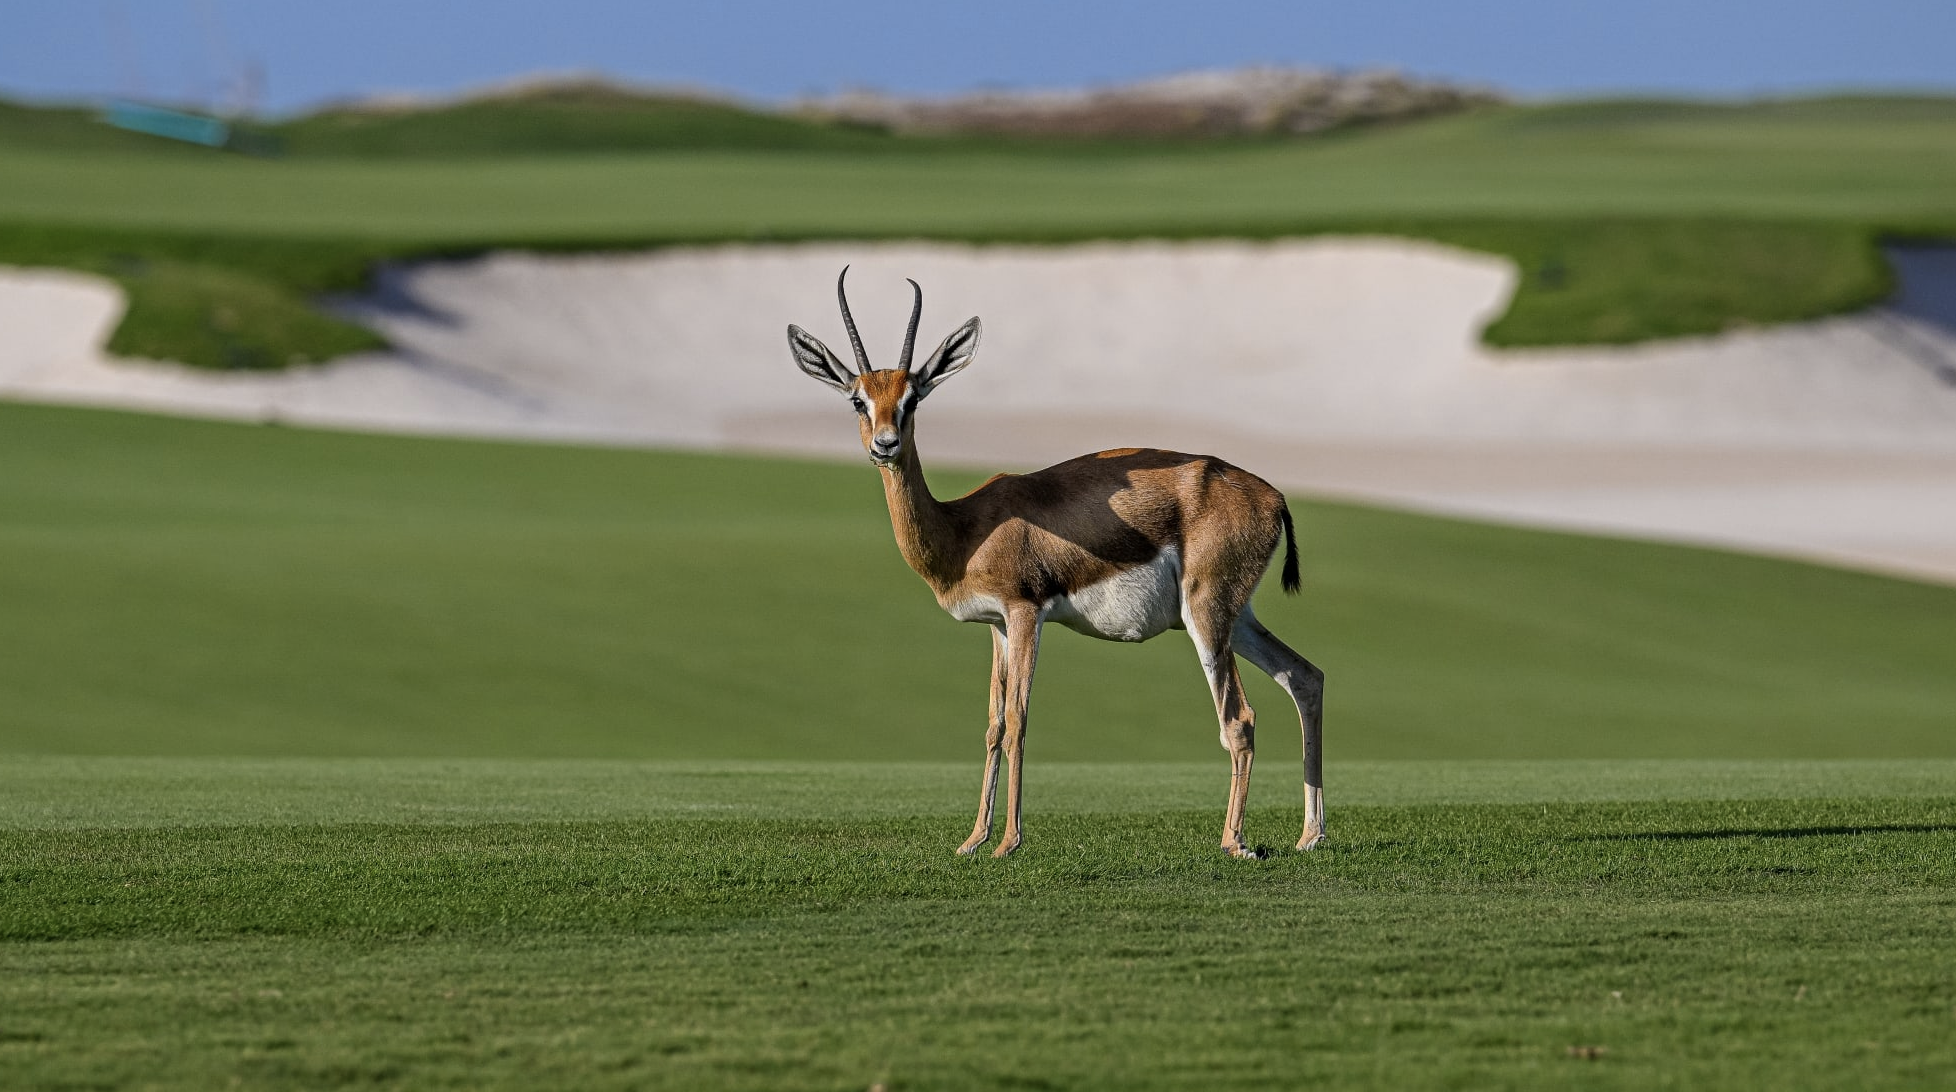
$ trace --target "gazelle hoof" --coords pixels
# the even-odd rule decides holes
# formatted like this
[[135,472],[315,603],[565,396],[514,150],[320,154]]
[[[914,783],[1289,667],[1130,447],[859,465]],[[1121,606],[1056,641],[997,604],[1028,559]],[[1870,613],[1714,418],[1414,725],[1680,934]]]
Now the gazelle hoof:
[[972,856],[989,839],[980,839],[974,838],[959,846],[955,851],[958,856]]
[[1310,851],[1322,845],[1325,840],[1325,835],[1321,832],[1306,832],[1299,842],[1296,847],[1299,852]]
[[1000,859],[1008,856],[1018,848],[1020,843],[1015,840],[1000,843],[994,850],[992,855],[996,859]]
[[1267,854],[1259,847],[1249,847],[1241,845],[1229,845],[1225,844],[1222,848],[1232,857],[1245,860],[1263,860]]

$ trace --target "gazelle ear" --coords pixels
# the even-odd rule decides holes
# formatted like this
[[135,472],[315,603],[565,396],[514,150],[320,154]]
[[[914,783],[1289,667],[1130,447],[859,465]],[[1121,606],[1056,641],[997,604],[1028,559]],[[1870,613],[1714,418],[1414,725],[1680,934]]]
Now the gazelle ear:
[[822,342],[796,325],[790,324],[787,329],[789,344],[798,367],[806,374],[846,394],[852,388],[855,377]]
[[913,374],[912,382],[921,397],[928,394],[942,381],[967,366],[974,356],[980,342],[981,324],[977,317],[973,317],[947,337]]

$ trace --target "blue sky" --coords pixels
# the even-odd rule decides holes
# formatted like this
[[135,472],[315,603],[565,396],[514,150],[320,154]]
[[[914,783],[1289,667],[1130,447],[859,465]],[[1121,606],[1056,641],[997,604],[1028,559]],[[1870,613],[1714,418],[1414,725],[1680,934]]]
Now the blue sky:
[[986,86],[1060,86],[1112,82],[1195,68],[1281,63],[1341,67],[1393,66],[1418,74],[1492,84],[1527,96],[1647,92],[1725,96],[1847,88],[1956,90],[1956,0],[1753,0],[1502,0],[1341,0],[1335,3],[1246,0],[1079,2],[1024,0],[709,0],[680,4],[596,0],[429,2],[410,0],[8,0],[0,31],[0,93],[48,98],[135,92],[167,99],[211,100],[229,75],[252,61],[265,72],[263,105],[282,112],[337,97],[392,90],[445,91],[539,71],[596,70],[635,81],[697,85],[769,100],[857,85],[907,92],[942,92]]

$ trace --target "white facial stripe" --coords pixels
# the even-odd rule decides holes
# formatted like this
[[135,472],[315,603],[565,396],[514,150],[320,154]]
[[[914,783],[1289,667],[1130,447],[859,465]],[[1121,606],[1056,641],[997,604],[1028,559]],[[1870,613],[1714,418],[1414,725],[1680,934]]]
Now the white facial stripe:
[[[900,435],[905,427],[908,418],[918,400],[914,390],[906,390],[892,407],[889,422],[890,430]],[[872,428],[879,433],[883,432],[882,422],[878,420],[879,405],[871,403],[870,413]]]

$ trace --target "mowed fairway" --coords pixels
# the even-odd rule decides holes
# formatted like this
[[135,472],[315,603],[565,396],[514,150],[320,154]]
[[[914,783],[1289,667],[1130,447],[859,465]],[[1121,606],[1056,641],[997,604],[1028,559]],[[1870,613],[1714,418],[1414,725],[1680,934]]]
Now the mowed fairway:
[[[1028,844],[1011,860],[954,858],[976,795],[987,647],[982,628],[949,622],[897,557],[870,467],[402,439],[0,405],[0,1047],[0,1082],[30,1087],[1143,1088],[1494,1086],[1946,1087],[1956,1072],[1956,590],[1716,553],[1526,532],[1297,501],[1306,595],[1261,597],[1259,613],[1329,671],[1327,848],[1237,862],[1216,850],[1227,770],[1193,652],[1179,635],[1124,648],[1055,633],[1046,643],[1028,747]],[[1249,838],[1286,847],[1299,823],[1296,721],[1273,686],[1252,680],[1263,727]]]
[[[363,436],[0,405],[0,752],[82,754],[946,760],[980,754],[989,651],[987,630],[950,621],[898,556],[872,466]],[[1955,589],[1719,553],[1509,529],[1298,501],[1304,594],[1260,593],[1258,615],[1329,673],[1327,755],[1352,758],[1956,758]],[[1058,629],[1044,645],[1028,750],[1034,761],[1220,760],[1213,709],[1191,646],[1179,633],[1139,646],[1106,645]],[[1279,690],[1253,677],[1265,755],[1296,754],[1295,720]],[[962,474],[944,479],[940,493],[977,482]]]
[[[1443,765],[1357,766],[1345,801],[1334,809],[1327,848],[1253,863],[1222,858],[1194,769],[1047,766],[1029,845],[1007,862],[951,856],[968,817],[916,791],[966,780],[935,767],[528,766],[514,804],[504,796],[519,770],[467,762],[285,763],[270,778],[307,802],[296,816],[262,788],[263,763],[74,759],[16,761],[0,773],[0,1069],[16,1087],[489,1087],[674,1089],[1468,1087],[1940,1088],[1956,1073],[1956,766],[1629,764],[1632,780],[1662,779],[1675,799],[1612,803],[1610,766],[1467,767],[1465,791]],[[1251,835],[1293,836],[1294,810],[1265,804],[1251,815]],[[117,824],[71,826],[104,788]],[[1779,776],[1794,795],[1721,801],[1704,794],[1767,790]],[[1535,774],[1564,790],[1605,799],[1543,802]],[[879,787],[918,811],[879,815]],[[1477,803],[1408,803],[1421,793]],[[209,822],[213,790],[227,815]]]

